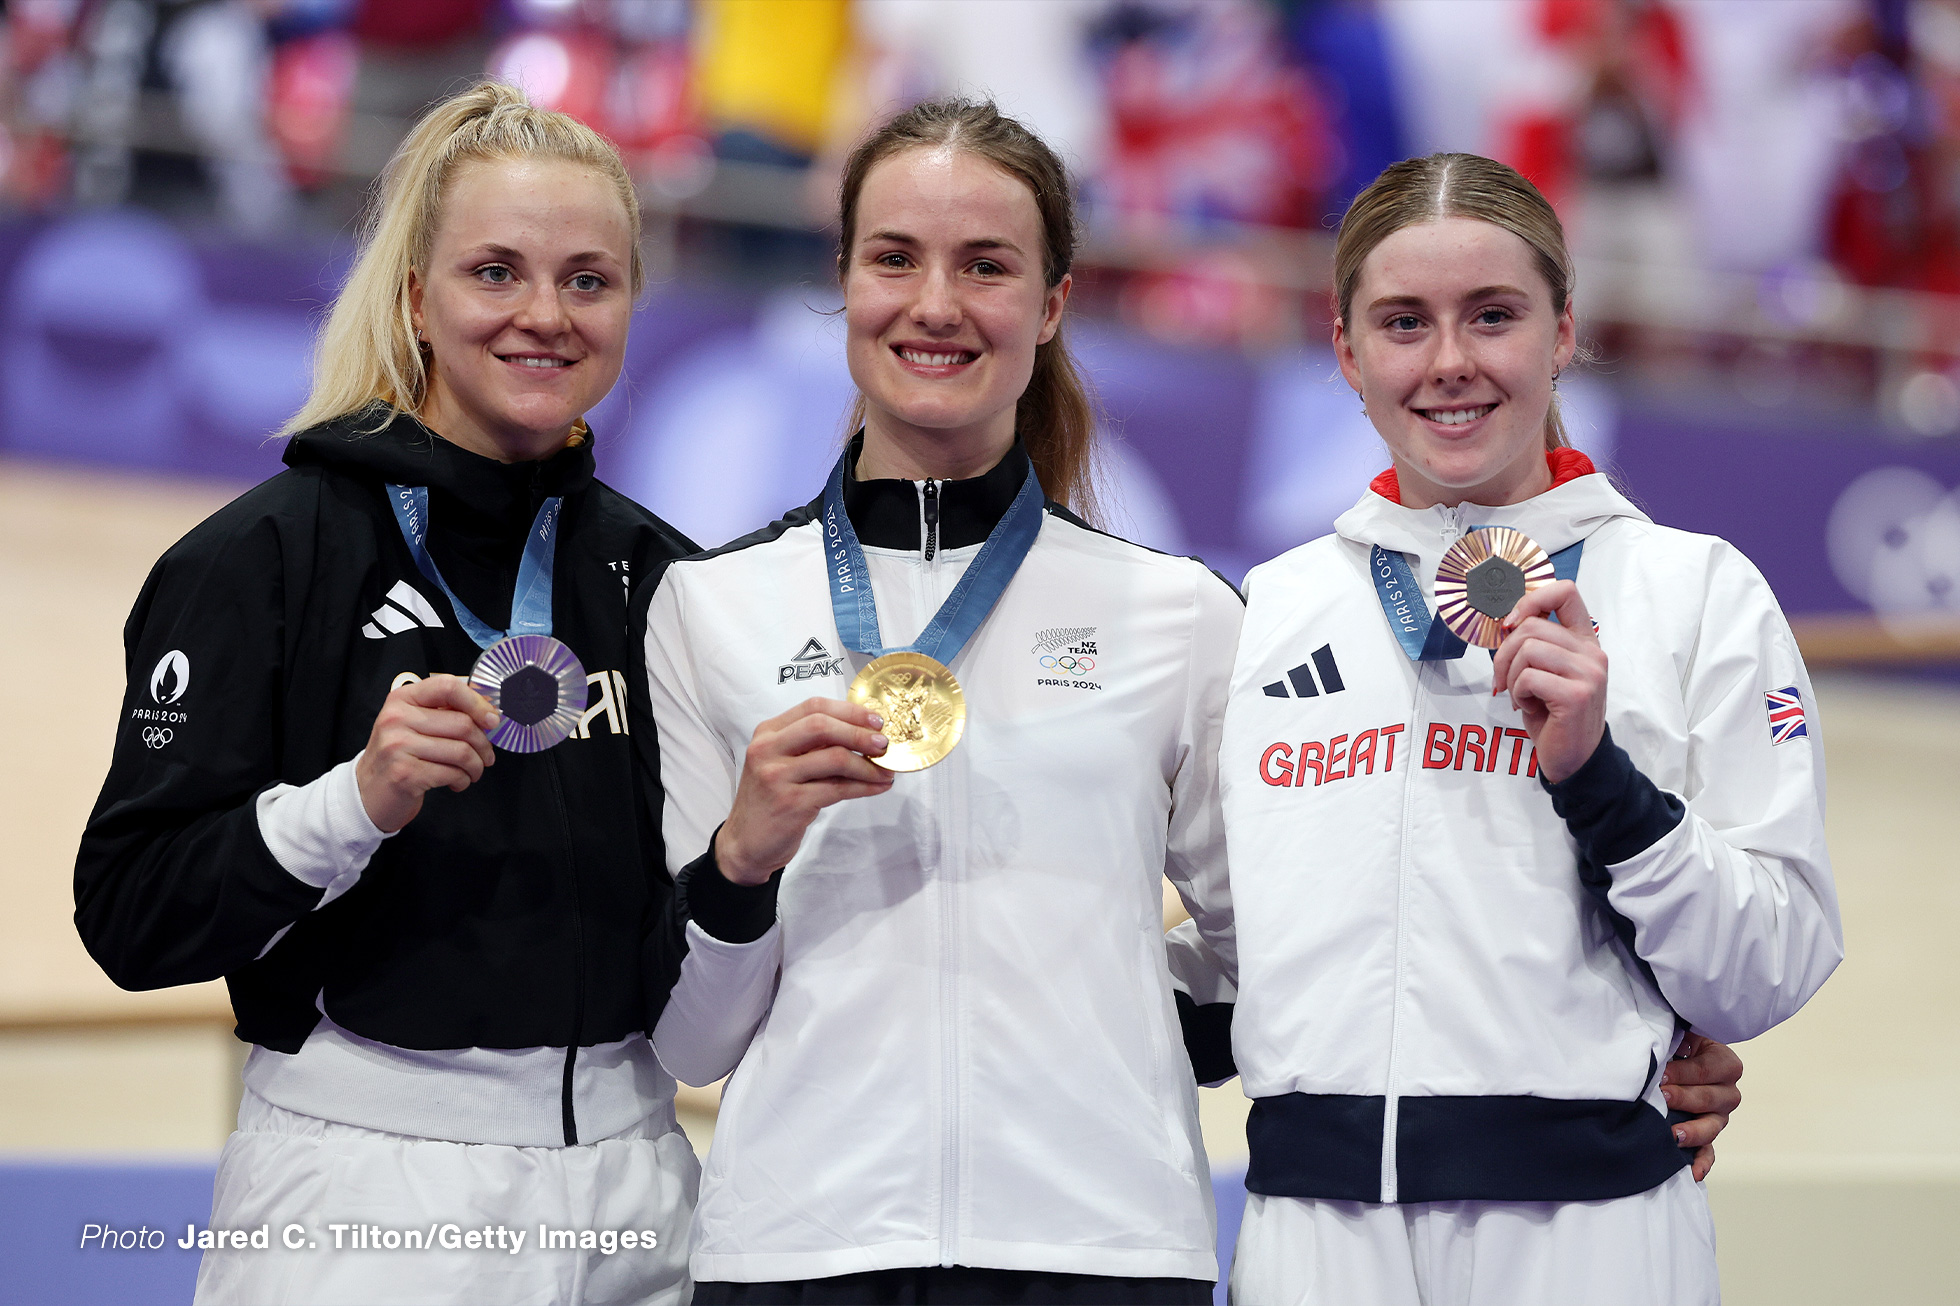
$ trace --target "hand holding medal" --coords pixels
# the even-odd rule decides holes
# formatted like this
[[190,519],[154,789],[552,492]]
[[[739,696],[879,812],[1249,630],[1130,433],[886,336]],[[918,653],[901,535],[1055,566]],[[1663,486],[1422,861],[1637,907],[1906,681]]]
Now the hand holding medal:
[[[1501,637],[1493,660],[1493,695],[1509,692],[1537,751],[1540,771],[1552,783],[1566,779],[1592,756],[1604,732],[1608,661],[1594,632],[1592,621],[1574,581],[1546,579],[1527,587],[1500,620],[1491,620],[1487,610],[1477,611]],[[1540,555],[1536,545],[1516,532],[1508,531]],[[1442,599],[1441,571],[1437,596]]]

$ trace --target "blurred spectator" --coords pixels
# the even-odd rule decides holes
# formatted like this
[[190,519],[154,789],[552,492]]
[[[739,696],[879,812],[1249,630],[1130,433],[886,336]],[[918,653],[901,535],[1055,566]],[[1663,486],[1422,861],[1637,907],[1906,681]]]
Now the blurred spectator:
[[694,45],[697,89],[703,113],[718,130],[717,151],[722,157],[748,162],[804,166],[825,140],[836,83],[850,34],[849,0],[698,0]]

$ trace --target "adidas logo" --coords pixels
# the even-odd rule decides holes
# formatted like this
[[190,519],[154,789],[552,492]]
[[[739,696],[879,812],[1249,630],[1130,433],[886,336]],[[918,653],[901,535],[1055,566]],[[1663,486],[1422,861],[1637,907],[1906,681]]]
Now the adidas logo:
[[[1262,686],[1265,696],[1279,698],[1304,698],[1317,696],[1323,691],[1329,694],[1342,692],[1345,687],[1329,645],[1324,645],[1311,655],[1310,662],[1301,664],[1289,670],[1284,679]],[[1318,670],[1318,686],[1313,673]],[[1287,692],[1289,683],[1293,692]]]
[[371,613],[372,620],[361,628],[362,635],[371,640],[419,627],[442,627],[444,623],[427,600],[405,581],[398,581],[386,596],[387,601]]
[[793,681],[801,681],[841,674],[845,659],[833,655],[819,639],[811,636],[791,660],[778,667],[778,685]]

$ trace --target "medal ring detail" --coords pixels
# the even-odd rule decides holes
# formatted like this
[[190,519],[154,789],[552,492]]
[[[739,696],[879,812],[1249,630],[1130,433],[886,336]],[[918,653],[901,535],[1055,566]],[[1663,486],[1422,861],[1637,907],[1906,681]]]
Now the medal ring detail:
[[1437,615],[1464,642],[1495,650],[1505,638],[1501,621],[1524,595],[1555,579],[1554,567],[1543,549],[1527,535],[1507,527],[1485,527],[1466,534],[1447,551],[1438,568],[1436,580]]
[[888,744],[886,754],[868,759],[890,771],[920,771],[940,761],[951,752],[963,736],[966,714],[962,689],[950,670],[932,657],[912,652],[899,652],[878,656],[857,673],[846,694],[850,701],[881,715]]
[[577,730],[586,705],[588,685],[581,662],[564,643],[545,635],[510,636],[491,645],[477,660],[469,676],[470,685],[496,707],[504,719],[488,736],[495,747],[518,753],[540,752],[561,742]]

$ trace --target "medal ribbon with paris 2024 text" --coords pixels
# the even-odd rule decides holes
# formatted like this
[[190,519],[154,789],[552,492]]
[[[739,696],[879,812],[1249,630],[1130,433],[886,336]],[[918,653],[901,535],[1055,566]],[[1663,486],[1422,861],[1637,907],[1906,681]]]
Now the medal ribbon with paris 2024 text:
[[426,547],[429,516],[427,487],[386,485],[387,497],[419,570],[448,600],[460,625],[479,647],[486,650],[509,635],[551,635],[552,625],[553,562],[562,497],[550,497],[543,502],[526,538],[513,593],[509,631],[497,631],[476,617],[444,581]]
[[853,451],[848,448],[831,471],[823,499],[823,526],[826,564],[834,614],[840,639],[852,651],[877,657],[891,652],[915,652],[949,665],[994,607],[1039,534],[1044,496],[1031,466],[1017,494],[943,604],[914,643],[898,648],[884,648],[864,553],[845,509],[843,488]]
[[[1383,610],[1401,646],[1411,661],[1445,661],[1460,658],[1469,646],[1440,619],[1431,615],[1414,573],[1403,553],[1376,546],[1371,547],[1370,572]],[[1581,540],[1549,556],[1557,580],[1575,579],[1585,543]]]

